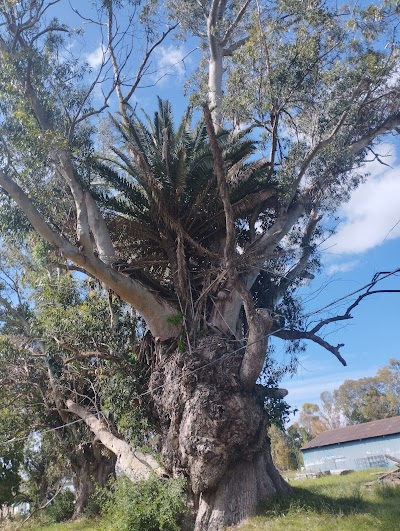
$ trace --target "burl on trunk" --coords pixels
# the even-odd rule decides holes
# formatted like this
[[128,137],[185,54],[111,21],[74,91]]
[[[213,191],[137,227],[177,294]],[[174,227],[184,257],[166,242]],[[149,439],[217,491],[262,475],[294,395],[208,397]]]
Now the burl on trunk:
[[193,496],[194,507],[197,513],[195,531],[219,531],[225,526],[234,524],[255,513],[261,502],[277,494],[290,493],[290,487],[282,478],[272,462],[267,431],[268,419],[263,408],[263,400],[257,397],[255,390],[245,390],[240,382],[240,369],[243,353],[242,344],[236,340],[231,340],[221,335],[205,336],[191,352],[178,350],[160,360],[152,374],[150,385],[155,406],[155,411],[162,430],[162,458],[164,466],[174,476],[187,476]]

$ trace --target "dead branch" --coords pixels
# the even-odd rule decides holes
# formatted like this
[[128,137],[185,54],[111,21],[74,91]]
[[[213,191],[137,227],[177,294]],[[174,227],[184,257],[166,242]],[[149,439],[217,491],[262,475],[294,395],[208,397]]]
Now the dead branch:
[[345,359],[341,355],[339,351],[345,344],[339,344],[335,346],[329,343],[325,340],[319,336],[311,332],[307,331],[287,329],[279,329],[271,334],[281,339],[290,340],[294,340],[305,339],[310,340],[320,345],[333,354],[340,362],[343,366],[347,366]]
[[[339,344],[335,346],[331,344],[317,334],[323,327],[335,322],[352,319],[353,317],[351,314],[352,310],[358,306],[362,300],[371,295],[386,293],[400,293],[400,289],[385,289],[373,290],[376,284],[400,272],[400,267],[391,272],[379,272],[375,274],[371,282],[361,289],[365,291],[359,295],[356,299],[346,310],[343,314],[334,316],[320,321],[310,330],[283,329],[279,328],[272,332],[273,335],[282,339],[291,340],[296,340],[303,339],[310,340],[320,345],[330,352],[346,367],[346,362],[339,352],[340,348],[345,344]],[[319,312],[339,302],[344,299],[339,299],[319,310]],[[359,289],[354,293],[360,293]]]

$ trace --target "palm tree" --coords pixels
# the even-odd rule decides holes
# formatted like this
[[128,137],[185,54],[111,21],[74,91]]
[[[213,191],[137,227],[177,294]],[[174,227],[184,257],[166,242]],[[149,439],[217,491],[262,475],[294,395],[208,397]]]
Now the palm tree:
[[[113,156],[97,160],[94,166],[98,176],[97,184],[93,191],[105,208],[109,226],[118,249],[119,260],[113,264],[116,269],[142,282],[175,303],[184,318],[186,330],[190,335],[205,327],[212,313],[212,298],[221,290],[221,282],[216,280],[221,272],[225,234],[225,216],[213,166],[213,158],[204,120],[191,130],[191,111],[187,112],[175,130],[170,103],[159,99],[159,109],[152,122],[148,116],[146,125],[134,114],[129,122],[113,121],[123,141],[121,146],[111,148]],[[257,143],[244,134],[233,135],[226,131],[220,131],[217,136],[223,159],[225,175],[234,214],[238,249],[241,242],[249,240],[252,230],[250,216],[256,207],[265,207],[275,193],[270,181],[264,179],[269,167],[265,160],[253,159]]]
[[[187,112],[178,127],[174,128],[170,103],[159,100],[159,108],[151,122],[148,116],[146,126],[135,114],[121,123],[113,121],[121,136],[121,145],[112,148],[109,156],[95,162],[96,184],[91,191],[100,202],[119,256],[112,267],[134,279],[176,308],[176,314],[168,318],[180,330],[176,337],[160,344],[149,332],[143,341],[147,341],[147,360],[151,366],[149,386],[154,414],[162,437],[161,453],[164,466],[173,475],[184,475],[188,478],[198,511],[196,530],[217,529],[255,511],[258,504],[268,494],[287,492],[288,487],[274,468],[266,435],[267,419],[263,407],[263,400],[255,391],[255,384],[265,358],[266,336],[272,322],[256,313],[240,274],[251,270],[251,263],[242,263],[240,247],[257,239],[256,220],[261,209],[266,215],[273,210],[276,192],[267,162],[255,156],[257,145],[247,134],[215,133],[210,123],[210,113],[205,112],[205,119],[191,130],[191,112]],[[227,208],[223,191],[227,192],[234,242],[228,254]],[[216,511],[219,505],[227,506],[227,491],[236,511]],[[234,263],[232,275],[227,266],[229,260]],[[243,486],[249,492],[244,501],[242,494]],[[245,311],[241,310],[243,296]]]

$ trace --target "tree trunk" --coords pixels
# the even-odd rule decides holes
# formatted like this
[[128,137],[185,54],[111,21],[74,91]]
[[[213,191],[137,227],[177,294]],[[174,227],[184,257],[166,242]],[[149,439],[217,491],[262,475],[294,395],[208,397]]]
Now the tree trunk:
[[167,470],[174,476],[186,476],[189,480],[197,512],[195,531],[220,531],[224,526],[235,524],[256,512],[261,502],[277,494],[290,493],[290,488],[277,471],[272,462],[267,430],[268,421],[263,408],[263,398],[257,396],[255,389],[245,390],[240,382],[240,368],[244,350],[236,350],[244,344],[220,335],[203,337],[192,352],[176,352],[160,362],[153,372],[150,383],[156,414],[160,423],[163,437],[162,448],[162,459]]
[[74,473],[74,477],[73,481],[76,495],[75,506],[73,517],[74,519],[81,516],[88,503],[90,496],[94,493],[97,486],[102,487],[106,486],[111,477],[115,477],[116,458],[110,451],[109,455],[104,455],[104,447],[98,444],[88,445],[84,447],[81,454],[75,458],[71,464]]

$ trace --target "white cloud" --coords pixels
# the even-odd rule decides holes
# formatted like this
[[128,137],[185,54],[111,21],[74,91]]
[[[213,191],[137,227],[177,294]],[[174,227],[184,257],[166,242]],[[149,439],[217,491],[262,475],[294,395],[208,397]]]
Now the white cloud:
[[105,60],[105,50],[103,45],[99,45],[94,51],[87,54],[85,56],[86,61],[90,67],[94,69],[98,68],[102,65]]
[[156,70],[153,74],[154,79],[157,81],[162,81],[167,77],[173,75],[182,78],[185,73],[185,62],[189,61],[186,57],[187,53],[184,48],[171,45],[169,46],[159,46],[156,50],[155,54],[156,64]]
[[349,271],[353,269],[359,264],[359,260],[351,260],[353,261],[349,261],[336,264],[333,264],[327,267],[326,271],[328,275],[333,275],[337,273],[343,273]]
[[350,201],[341,208],[339,214],[343,219],[336,234],[329,239],[329,251],[335,254],[359,254],[381,244],[386,240],[394,239],[400,237],[400,166],[395,167],[396,161],[395,147],[386,144],[380,147],[379,152],[384,154],[391,153],[390,157],[385,158],[385,163],[390,164],[392,168],[382,165],[376,161],[366,166],[372,175],[352,193]]

